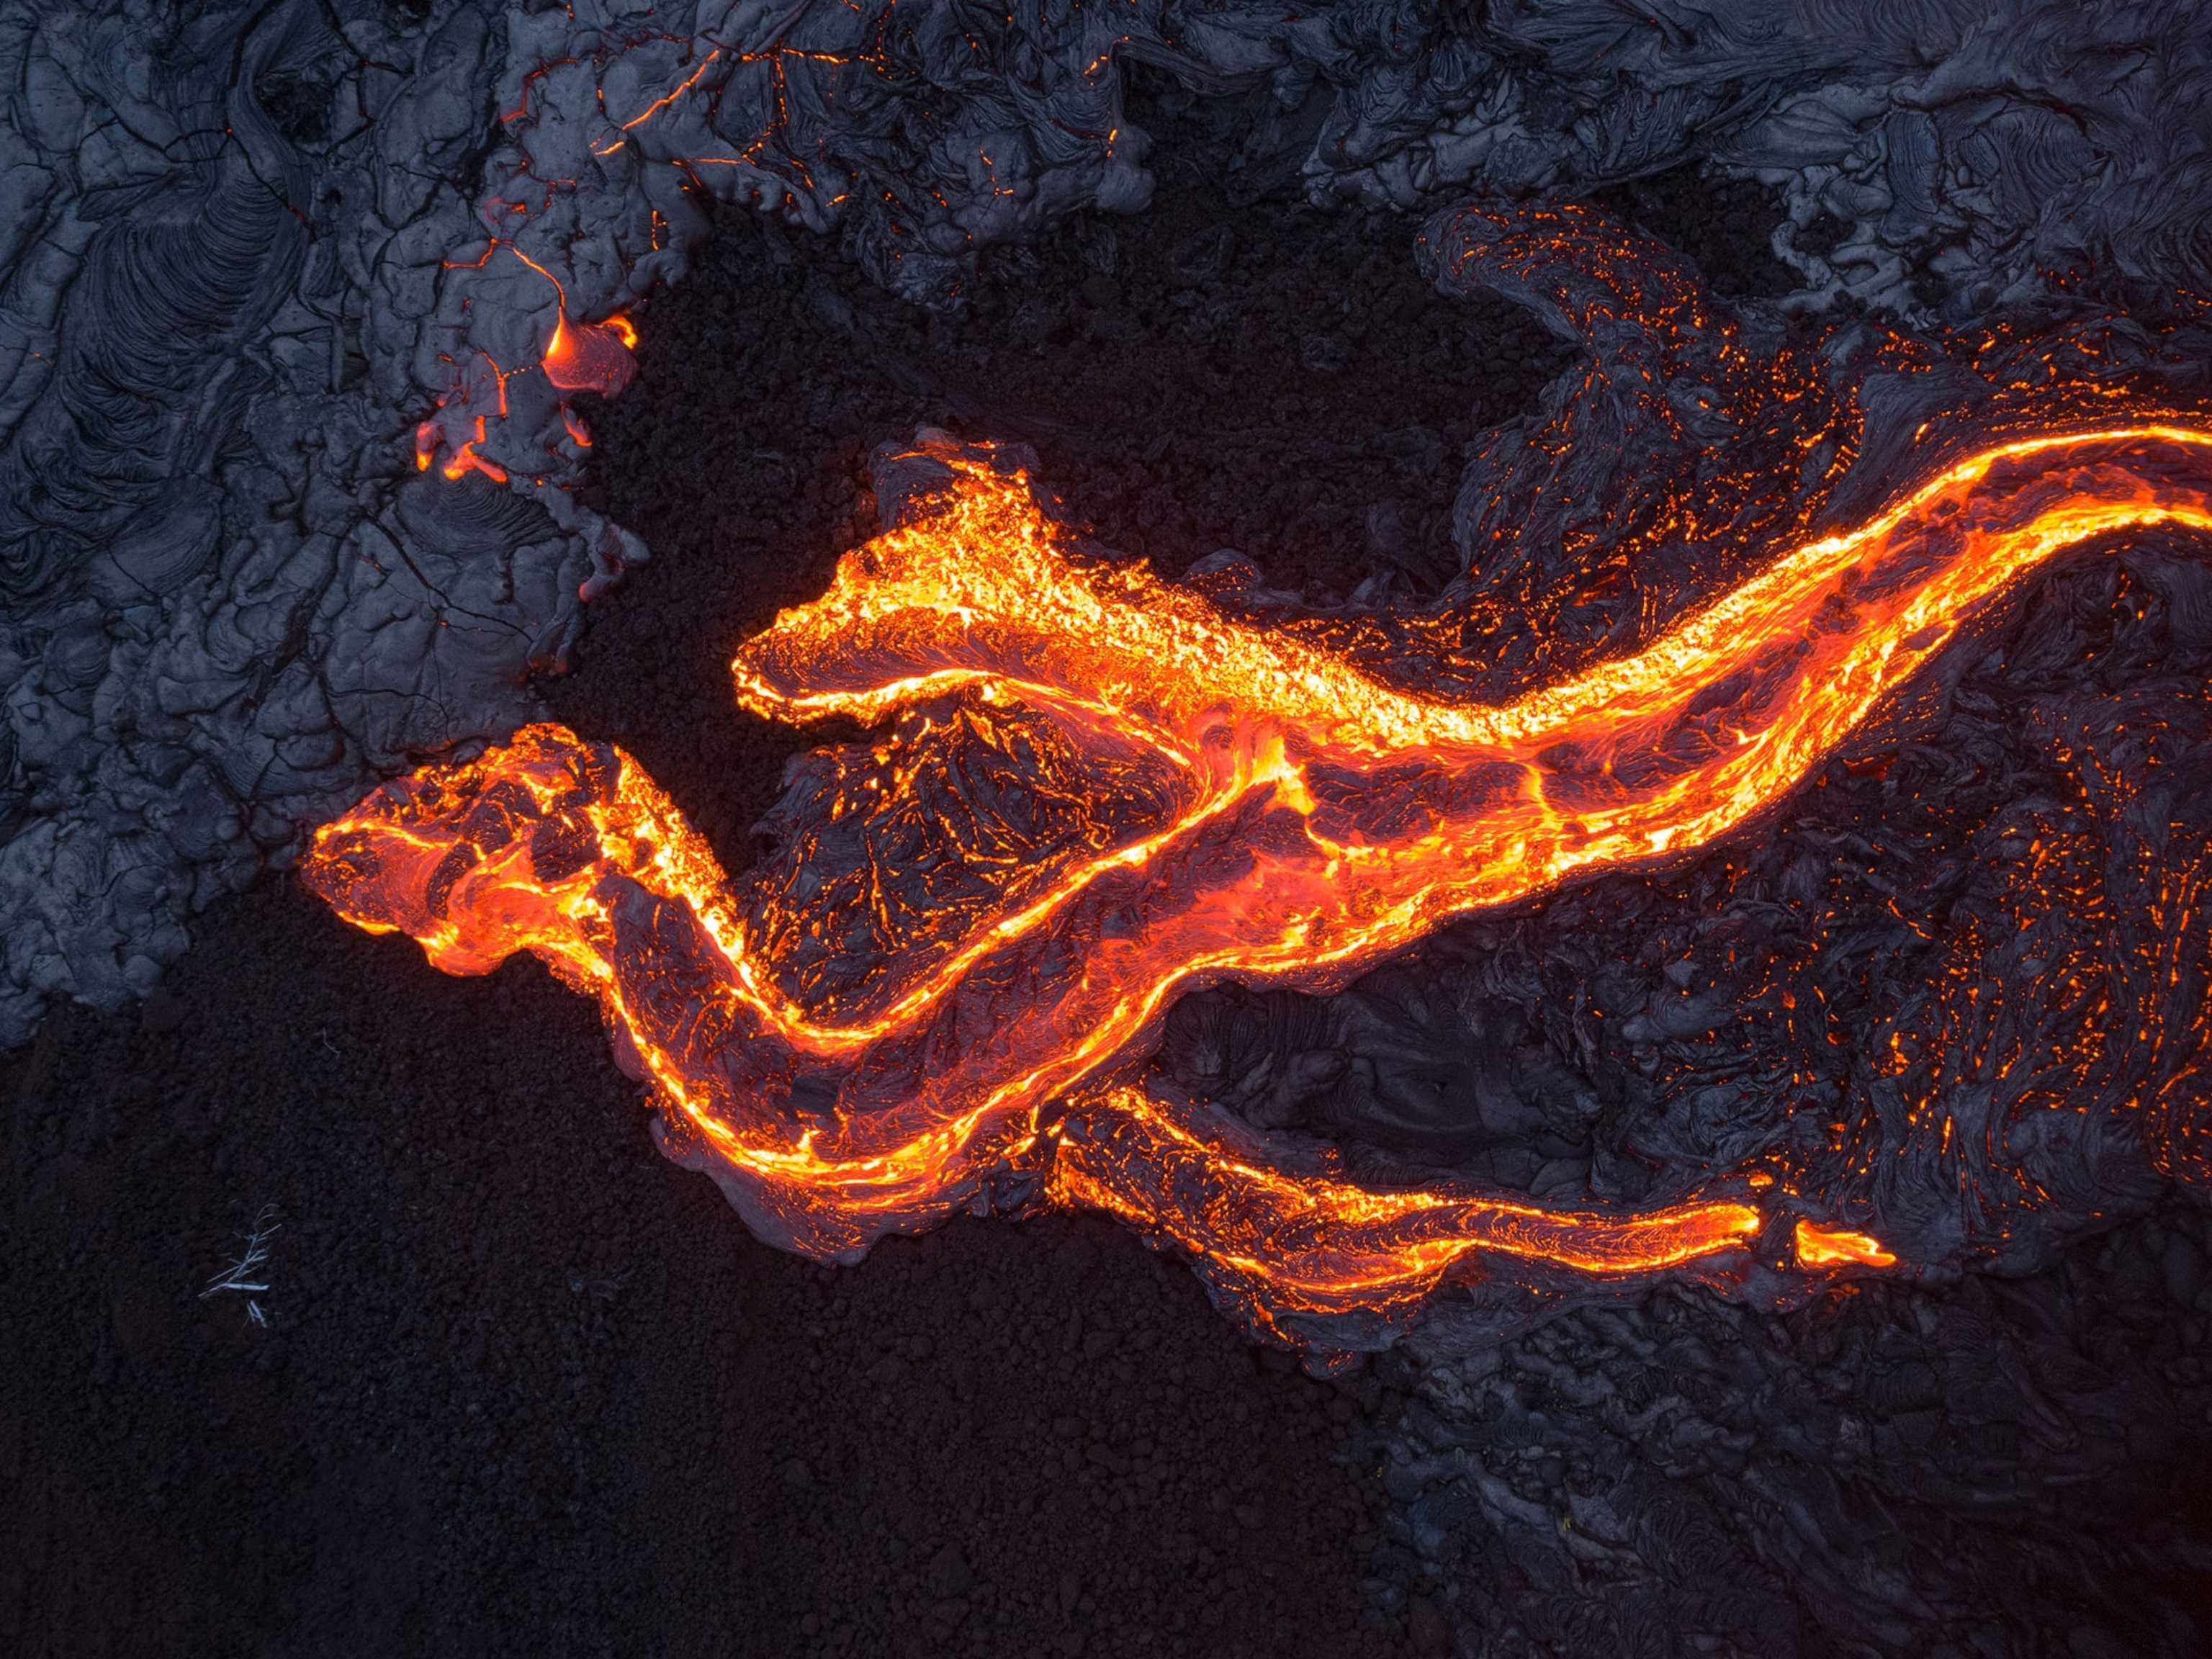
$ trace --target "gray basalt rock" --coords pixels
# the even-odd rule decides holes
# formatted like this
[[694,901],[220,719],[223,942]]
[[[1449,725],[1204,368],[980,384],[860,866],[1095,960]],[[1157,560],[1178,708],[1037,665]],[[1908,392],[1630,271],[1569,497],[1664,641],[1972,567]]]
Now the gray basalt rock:
[[2174,1205],[2077,1253],[2064,1268],[2021,1280],[1973,1277],[1938,1294],[1879,1283],[1780,1319],[1689,1292],[1664,1291],[1633,1307],[1579,1310],[1510,1340],[1468,1352],[1419,1335],[1362,1380],[1379,1405],[1353,1453],[1378,1470],[1393,1502],[1370,1571],[1384,1607],[1426,1600],[1462,1653],[2037,1654],[2063,1620],[2070,1651],[2184,1656],[2203,1650],[2202,1610],[2190,1592],[2206,1566],[2193,1487],[2212,1395],[2190,1342],[2203,1330],[2206,1218],[2197,1206]]
[[9,690],[0,855],[0,1038],[20,1039],[48,992],[110,1005],[148,989],[185,943],[185,921],[382,774],[526,716],[526,672],[556,662],[572,637],[599,526],[578,509],[554,515],[476,477],[416,472],[412,424],[428,402],[410,361],[447,254],[469,237],[501,32],[496,17],[465,8],[404,39],[368,15],[348,19],[301,4],[204,13],[21,12],[5,40],[15,93],[1,137],[10,186],[0,453],[0,656]]

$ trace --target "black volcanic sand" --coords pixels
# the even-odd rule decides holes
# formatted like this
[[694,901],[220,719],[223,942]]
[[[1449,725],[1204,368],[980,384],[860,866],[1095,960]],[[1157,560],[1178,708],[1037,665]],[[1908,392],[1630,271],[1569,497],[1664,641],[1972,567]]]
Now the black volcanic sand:
[[[1355,1458],[1357,1408],[1395,1412],[1373,1373],[1322,1385],[1243,1340],[1180,1269],[1094,1218],[956,1224],[826,1270],[756,1244],[708,1182],[658,1158],[639,1091],[614,1071],[594,1010],[527,962],[470,981],[433,972],[411,944],[352,932],[283,877],[205,917],[193,950],[143,1016],[58,1009],[32,1047],[1,1057],[0,1648],[11,1654],[1353,1654],[1434,1650],[1444,1633],[1375,1527],[1383,1495]],[[927,316],[877,293],[815,240],[744,217],[727,222],[696,278],[647,316],[638,385],[594,416],[604,503],[653,546],[656,558],[599,610],[572,674],[543,688],[562,720],[631,747],[738,869],[796,738],[732,710],[725,665],[738,637],[827,581],[832,556],[871,527],[865,453],[927,422],[1031,443],[1079,518],[1171,569],[1224,545],[1253,556],[1275,584],[1327,598],[1374,578],[1420,591],[1449,572],[1448,508],[1469,433],[1528,404],[1565,355],[1517,312],[1437,300],[1413,276],[1407,219],[1322,213],[1220,168],[1237,126],[1174,97],[1138,112],[1160,138],[1161,198],[1146,216],[1073,224],[1038,249],[994,254],[961,316]],[[1772,204],[1682,217],[1698,180],[1644,191],[1653,216],[1704,227],[1683,244],[1715,268],[1756,271]],[[198,1295],[263,1205],[281,1218],[254,1327],[243,1294]]]
[[[528,962],[468,981],[432,971],[411,943],[354,933],[300,890],[273,882],[218,912],[147,1020],[108,1019],[65,1007],[0,1071],[8,1167],[0,1425],[0,1649],[27,1654],[1071,1654],[1359,1652],[1359,1540],[1380,1493],[1340,1459],[1352,1400],[1251,1349],[1208,1308],[1194,1281],[1103,1221],[958,1222],[922,1239],[890,1242],[857,1271],[820,1269],[753,1242],[709,1183],[659,1158],[636,1089],[613,1070],[594,1011]],[[278,1206],[262,1330],[249,1324],[244,1294],[197,1297],[262,1204]]]

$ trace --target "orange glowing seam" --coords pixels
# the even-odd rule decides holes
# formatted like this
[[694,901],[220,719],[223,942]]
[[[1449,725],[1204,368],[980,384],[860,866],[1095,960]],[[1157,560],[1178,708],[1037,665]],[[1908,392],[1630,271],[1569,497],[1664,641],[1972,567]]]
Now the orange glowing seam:
[[[475,447],[486,440],[486,417],[478,415],[473,421],[473,437],[455,447],[441,471],[447,480],[459,481],[471,469],[482,472],[494,483],[505,483],[508,476],[505,467],[478,454]],[[422,449],[422,436],[417,431],[417,470],[427,470],[428,458]]]
[[[923,919],[884,945],[889,966],[848,993],[793,991],[790,948],[850,924],[763,875],[735,891],[704,844],[632,760],[544,726],[465,766],[424,769],[318,834],[305,876],[351,921],[412,934],[447,971],[480,972],[526,949],[602,999],[618,1041],[786,1242],[827,1255],[936,1218],[1008,1158],[1032,1156],[1053,1101],[1103,1125],[1101,1137],[1052,1139],[1048,1192],[1164,1231],[1286,1306],[1402,1303],[1469,1251],[1519,1254],[1586,1273],[1641,1273],[1741,1247],[1759,1212],[1722,1197],[1630,1217],[1550,1212],[1458,1188],[1389,1195],[1229,1155],[1202,1109],[1152,1099],[1113,1080],[1178,989],[1223,975],[1323,988],[1456,911],[1521,897],[1575,872],[1697,847],[1778,799],[1949,639],[1972,606],[2068,546],[2112,531],[2161,524],[2212,530],[2212,434],[2148,425],[2012,441],[1963,461],[1853,533],[1808,542],[1638,653],[1498,708],[1457,704],[1398,690],[1289,635],[1242,622],[1141,568],[1082,566],[1064,555],[1019,481],[963,462],[941,512],[848,555],[823,599],[784,613],[732,665],[741,703],[784,719],[840,712],[867,720],[953,693],[1028,709],[1101,743],[1167,757],[1180,781],[1160,818],[1059,860],[1018,902]],[[832,811],[874,821],[910,802],[945,730],[925,720],[905,738],[915,762],[836,797]],[[794,1079],[834,1060],[834,1107],[797,1110]],[[984,1017],[962,1004],[1015,978],[1031,989]],[[1011,900],[1011,872],[979,854],[963,872]],[[1098,1151],[1117,1134],[1150,1149],[1128,1158]],[[1799,1232],[1807,1254],[1854,1235]],[[975,1018],[973,1041],[933,1041]],[[1235,1202],[1200,1201],[1227,1182]]]
[[[620,124],[619,131],[625,132],[631,131],[671,104],[697,84],[708,68],[720,57],[720,48],[717,47],[710,52],[693,70],[690,76],[669,92],[651,103],[637,115]],[[618,139],[604,149],[594,149],[593,155],[608,155],[621,146],[623,141]]]

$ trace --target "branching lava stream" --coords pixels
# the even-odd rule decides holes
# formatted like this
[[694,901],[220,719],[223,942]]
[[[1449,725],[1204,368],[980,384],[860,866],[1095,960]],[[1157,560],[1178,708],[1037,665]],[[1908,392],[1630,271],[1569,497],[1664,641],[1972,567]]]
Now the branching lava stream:
[[[2212,435],[2148,424],[2014,441],[1972,455],[1850,533],[1808,542],[1641,651],[1500,707],[1460,706],[1404,691],[1138,568],[1082,562],[1032,504],[1024,479],[959,457],[940,509],[847,556],[829,592],[745,643],[734,665],[739,699],[771,716],[898,717],[872,746],[820,756],[808,836],[735,888],[679,812],[628,756],[544,725],[469,763],[424,768],[319,834],[306,878],[355,924],[410,933],[448,972],[481,972],[525,950],[601,999],[623,1058],[665,1097],[673,1154],[712,1170],[757,1231],[798,1250],[851,1258],[884,1231],[922,1226],[957,1208],[1047,1200],[1103,1208],[1188,1248],[1267,1325],[1285,1316],[1386,1314],[1415,1302],[1469,1254],[1509,1255],[1586,1274],[1626,1275],[1744,1254],[1790,1197],[1741,1174],[1687,1201],[1638,1214],[1564,1212],[1453,1184],[1381,1192],[1349,1182],[1328,1154],[1274,1145],[1223,1114],[1145,1089],[1130,1071],[1177,990],[1224,977],[1327,988],[1456,912],[1518,898],[1578,872],[1681,853],[1741,824],[1796,784],[1948,641],[1976,605],[2062,550],[2110,532],[2161,524],[2212,530]],[[1794,1257],[1806,1273],[1893,1261],[1873,1237],[1795,1217]]]

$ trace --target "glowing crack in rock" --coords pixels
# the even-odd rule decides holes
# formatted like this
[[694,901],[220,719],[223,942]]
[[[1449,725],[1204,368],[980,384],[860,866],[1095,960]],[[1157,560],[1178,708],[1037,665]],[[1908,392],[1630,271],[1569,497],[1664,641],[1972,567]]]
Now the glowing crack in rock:
[[1423,695],[1134,566],[1082,556],[1032,503],[1025,479],[948,447],[939,509],[846,556],[828,592],[744,643],[732,667],[739,701],[776,719],[842,714],[890,726],[830,757],[795,849],[733,885],[672,802],[620,751],[543,725],[476,760],[399,780],[318,835],[305,878],[352,922],[413,936],[447,971],[471,974],[529,951],[602,1001],[620,1052],[668,1104],[672,1153],[713,1171],[757,1231],[801,1252],[851,1259],[884,1232],[922,1227],[957,1208],[1046,1198],[1103,1209],[1188,1248],[1258,1321],[1402,1310],[1469,1257],[1513,1257],[1581,1274],[1623,1275],[1744,1257],[1769,1225],[1795,1223],[1794,1260],[1813,1272],[1893,1262],[1878,1239],[1796,1211],[1788,1185],[1748,1170],[1638,1214],[1558,1210],[1455,1183],[1375,1191],[1346,1177],[1329,1155],[1268,1140],[1135,1075],[1176,994],[1222,979],[1325,990],[1457,914],[1709,843],[1779,800],[1950,642],[1982,603],[2070,548],[2148,526],[2212,532],[2212,433],[2151,422],[2023,437],[1981,447],[1849,532],[1804,540],[1640,649],[1494,706]]

